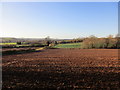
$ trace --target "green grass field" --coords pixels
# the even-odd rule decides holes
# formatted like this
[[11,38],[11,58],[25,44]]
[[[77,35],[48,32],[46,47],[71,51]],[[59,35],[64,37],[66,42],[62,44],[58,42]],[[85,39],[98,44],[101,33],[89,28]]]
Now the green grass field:
[[18,43],[0,43],[0,45],[16,45]]
[[59,44],[53,47],[58,48],[80,48],[82,43],[70,43],[68,44]]

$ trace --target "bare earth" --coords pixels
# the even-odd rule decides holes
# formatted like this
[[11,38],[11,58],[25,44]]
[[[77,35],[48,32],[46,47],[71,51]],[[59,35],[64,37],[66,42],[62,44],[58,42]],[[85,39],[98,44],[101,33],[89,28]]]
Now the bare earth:
[[87,88],[94,89],[115,89],[119,90],[120,88],[119,84],[120,68],[120,64],[118,58],[118,50],[116,49],[49,49],[39,52],[35,52],[23,54],[10,55],[4,56],[2,57],[2,61],[3,85],[3,90],[6,90],[6,88],[12,88],[16,89],[18,88],[22,88],[22,90],[26,90],[26,88],[32,89],[32,90],[36,88],[50,90],[48,89],[66,90],[87,89]]

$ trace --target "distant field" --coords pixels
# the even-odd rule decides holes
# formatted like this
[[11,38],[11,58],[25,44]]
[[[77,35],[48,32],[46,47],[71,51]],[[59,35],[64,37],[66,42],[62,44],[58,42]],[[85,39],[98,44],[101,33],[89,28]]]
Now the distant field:
[[82,43],[71,43],[67,44],[59,44],[54,47],[56,48],[80,48]]
[[0,43],[0,45],[16,45],[18,43]]

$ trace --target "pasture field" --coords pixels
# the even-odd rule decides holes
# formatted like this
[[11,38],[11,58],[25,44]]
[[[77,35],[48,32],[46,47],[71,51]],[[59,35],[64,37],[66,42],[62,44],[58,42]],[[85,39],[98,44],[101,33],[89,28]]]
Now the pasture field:
[[82,43],[70,43],[66,44],[59,44],[54,47],[56,48],[80,48]]
[[68,49],[48,49],[41,51],[22,54],[11,55],[7,55],[2,57],[2,68],[3,86],[3,90],[5,90],[9,88],[26,90],[26,89],[31,90],[38,88],[41,90],[73,90],[90,89],[95,90],[103,89],[110,90],[110,89],[114,90],[119,90],[120,88],[119,84],[120,68],[120,64],[118,60],[118,49],[70,49],[66,48]]

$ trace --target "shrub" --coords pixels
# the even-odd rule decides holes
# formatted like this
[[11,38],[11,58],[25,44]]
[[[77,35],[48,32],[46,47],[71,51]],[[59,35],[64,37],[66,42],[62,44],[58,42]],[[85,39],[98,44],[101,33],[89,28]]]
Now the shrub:
[[21,42],[17,42],[17,45],[21,45],[22,43]]

